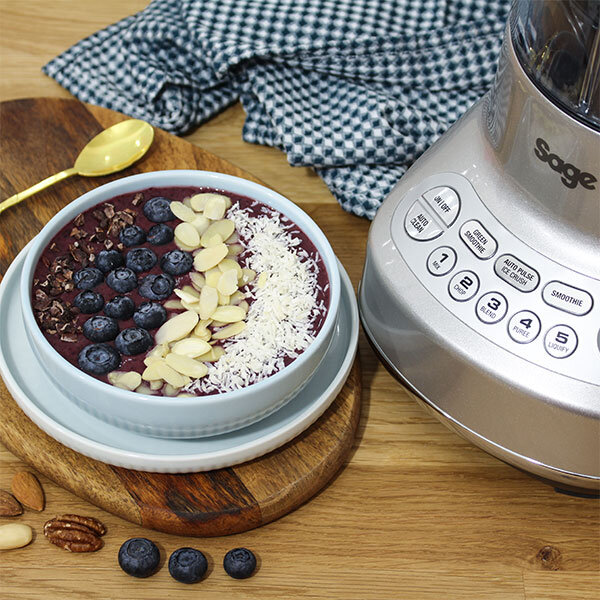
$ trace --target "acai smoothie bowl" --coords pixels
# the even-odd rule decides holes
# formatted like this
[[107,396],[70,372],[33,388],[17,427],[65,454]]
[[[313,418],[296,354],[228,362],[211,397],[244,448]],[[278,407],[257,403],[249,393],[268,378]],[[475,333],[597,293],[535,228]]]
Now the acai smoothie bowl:
[[220,434],[244,427],[271,414],[297,395],[314,374],[330,345],[338,317],[341,286],[337,260],[324,234],[305,212],[278,193],[248,180],[213,172],[178,170],[139,174],[111,182],[81,196],[58,213],[31,243],[20,278],[22,310],[27,336],[39,363],[70,400],[102,420],[145,435],[170,438],[191,438]]

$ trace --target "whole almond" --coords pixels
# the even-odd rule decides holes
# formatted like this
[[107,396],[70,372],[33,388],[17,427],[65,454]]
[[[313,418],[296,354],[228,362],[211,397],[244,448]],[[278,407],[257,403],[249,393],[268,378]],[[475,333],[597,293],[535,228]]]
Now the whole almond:
[[41,485],[37,478],[32,473],[25,471],[18,471],[13,477],[11,484],[11,490],[16,499],[23,505],[34,510],[39,511],[44,510],[45,504],[45,499],[43,490]]
[[23,514],[23,509],[20,503],[14,498],[12,494],[4,490],[0,490],[0,516],[17,516]]

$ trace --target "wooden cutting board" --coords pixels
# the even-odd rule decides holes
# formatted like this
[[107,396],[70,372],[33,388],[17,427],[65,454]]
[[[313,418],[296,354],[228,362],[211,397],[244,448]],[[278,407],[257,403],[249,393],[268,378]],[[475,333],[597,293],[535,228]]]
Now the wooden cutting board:
[[[343,464],[353,443],[359,417],[361,392],[360,369],[357,360],[343,389],[324,415],[305,432],[283,447],[255,460],[230,468],[201,473],[175,475],[140,472],[111,466],[86,457],[60,444],[35,426],[18,407],[4,386],[0,382],[0,439],[11,452],[66,489],[106,510],[142,526],[182,535],[213,536],[242,532],[267,523],[295,509],[324,487]],[[115,112],[67,99],[37,98],[0,103],[0,199],[4,199],[50,175],[72,166],[80,149],[101,130],[127,117]],[[3,275],[13,258],[57,211],[79,195],[111,180],[136,173],[167,169],[199,169],[223,172],[257,181],[254,177],[222,159],[161,130],[155,130],[155,140],[148,154],[139,163],[116,175],[97,178],[72,177],[4,212],[0,217],[0,271]]]

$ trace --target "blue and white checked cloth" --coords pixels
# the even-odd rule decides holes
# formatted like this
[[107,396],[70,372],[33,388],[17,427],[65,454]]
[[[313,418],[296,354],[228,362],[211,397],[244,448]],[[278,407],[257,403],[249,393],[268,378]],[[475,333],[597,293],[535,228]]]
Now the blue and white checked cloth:
[[185,133],[239,99],[247,114],[242,134],[245,141],[279,147],[285,152],[291,165],[313,166],[345,210],[372,219],[381,202],[410,164],[489,88],[492,81],[510,0],[154,0],[145,10],[93,34],[48,63],[43,70],[81,100],[117,110],[177,134]]

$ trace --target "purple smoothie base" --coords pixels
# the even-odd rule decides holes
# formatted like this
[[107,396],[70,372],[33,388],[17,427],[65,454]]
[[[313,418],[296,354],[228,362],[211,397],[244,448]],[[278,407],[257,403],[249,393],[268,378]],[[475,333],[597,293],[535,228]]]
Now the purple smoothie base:
[[[139,226],[146,232],[156,223],[147,219],[142,210],[144,203],[153,197],[161,196],[173,201],[179,201],[198,193],[222,193],[230,198],[233,205],[237,204],[254,216],[262,215],[264,204],[250,198],[222,190],[192,187],[153,187],[118,196],[90,208],[83,213],[84,223],[79,228],[91,236],[99,222],[91,213],[108,205],[113,205],[115,212],[132,208],[137,214],[134,224]],[[69,255],[69,248],[76,239],[70,235],[75,225],[75,219],[60,230],[44,250],[36,266],[32,289],[32,298],[50,271],[48,266],[59,256]],[[78,355],[85,346],[93,343],[84,336],[80,328],[94,314],[79,314],[75,319],[79,329],[74,342],[62,341],[59,333],[51,334],[41,328],[45,337],[58,353],[79,369]],[[329,289],[326,268],[314,245],[300,228],[294,222],[288,231],[302,240],[299,248],[305,249],[309,254],[317,256],[319,289],[317,300],[329,308]],[[161,274],[160,260],[163,255],[177,247],[173,241],[167,244],[157,246],[146,242],[120,251],[124,254],[134,247],[147,247],[157,255],[157,264],[150,270],[138,274],[138,282],[148,274]],[[92,289],[102,295],[106,303],[118,294],[131,297],[137,307],[143,302],[152,301],[140,295],[137,288],[130,292],[122,294],[113,290],[104,282]],[[143,362],[148,352],[133,356],[121,355],[121,363],[117,371],[135,371],[141,374],[147,366]],[[71,291],[64,291],[58,296],[52,296],[72,306],[74,299],[82,290],[76,288]],[[192,283],[188,274],[174,277],[176,290]],[[103,242],[88,242],[86,237],[83,241],[95,255],[105,248]],[[312,334],[316,336],[326,317],[326,312],[312,324]],[[118,321],[120,330],[136,326],[132,319]],[[243,251],[237,258],[241,268],[247,267]],[[173,229],[182,221],[174,219],[165,223]],[[136,206],[131,202],[140,192],[144,197]],[[118,236],[107,236],[113,243],[116,250],[119,243]],[[173,292],[167,299],[158,302],[162,304],[170,300],[180,300]],[[108,383],[108,376],[87,374]],[[168,318],[182,311],[167,309]],[[284,361],[286,366],[295,359],[286,357]],[[36,319],[40,325],[39,313],[34,310]],[[157,328],[149,331],[153,338]],[[220,392],[216,391],[210,394],[200,393],[196,395],[210,395]],[[96,315],[105,315],[102,308]],[[82,267],[76,264],[74,271]],[[105,343],[114,346],[114,341]],[[95,266],[92,261],[88,266]],[[241,238],[239,243],[245,245]]]

